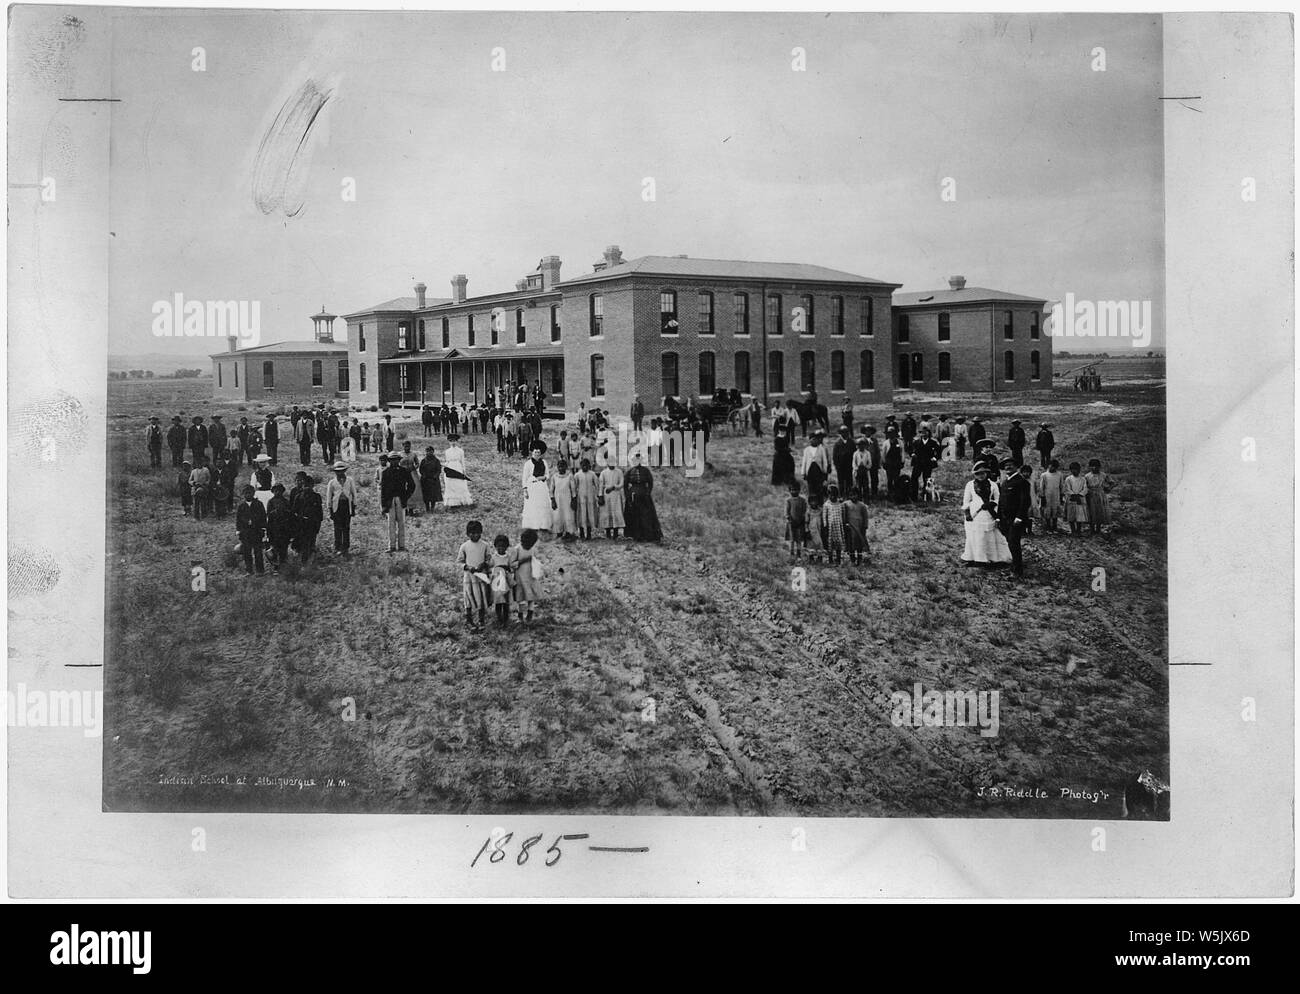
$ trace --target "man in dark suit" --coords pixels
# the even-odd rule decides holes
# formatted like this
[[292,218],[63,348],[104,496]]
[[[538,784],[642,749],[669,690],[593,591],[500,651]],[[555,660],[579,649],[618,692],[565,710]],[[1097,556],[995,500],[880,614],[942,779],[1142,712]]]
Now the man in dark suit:
[[261,501],[256,498],[254,488],[250,485],[245,485],[242,499],[236,513],[236,528],[240,543],[240,548],[248,574],[254,574],[254,562],[256,565],[256,573],[260,575],[264,573],[264,561],[262,543],[267,523],[266,510]]
[[848,425],[842,425],[837,432],[839,436],[832,450],[832,462],[841,494],[848,494],[853,487],[852,468],[853,456],[855,447],[851,437],[851,430]]
[[630,415],[634,431],[641,431],[645,408],[639,396],[634,399],[631,406]]
[[1008,445],[1011,451],[1011,459],[1017,468],[1023,463],[1023,449],[1026,444],[1026,434],[1021,426],[1020,420],[1013,419],[1011,425],[1008,436]]
[[162,459],[163,434],[159,424],[159,420],[157,416],[151,416],[145,432],[145,439],[150,461],[150,468],[162,468]]
[[405,551],[405,507],[415,488],[409,461],[401,458],[396,452],[389,452],[388,465],[381,475],[381,501],[383,514],[389,519],[389,552]]
[[972,420],[968,433],[969,441],[971,445],[972,457],[973,462],[977,459],[980,452],[980,448],[979,443],[986,438],[986,430],[981,418],[975,415]]
[[1015,466],[1009,458],[1003,465],[1011,473],[1000,492],[1000,512],[1001,522],[1012,556],[1014,574],[1018,577],[1024,576],[1021,542],[1023,536],[1029,531],[1032,490],[1030,483],[1032,467],[1027,464]]
[[278,421],[274,413],[268,413],[263,430],[263,440],[272,465],[277,465],[278,453]]
[[1035,447],[1040,453],[1040,464],[1042,469],[1046,470],[1050,466],[1052,452],[1055,445],[1054,437],[1049,423],[1041,423],[1035,442]]
[[919,436],[913,443],[911,454],[910,486],[911,497],[914,502],[918,500],[941,456],[941,451],[937,442],[932,437],[929,427],[921,427]]
[[184,461],[183,455],[187,439],[187,435],[179,416],[173,416],[166,437],[167,444],[171,451],[172,457],[172,465],[179,468]]
[[213,422],[208,431],[209,443],[213,451],[214,460],[223,455],[227,447],[227,430],[220,414],[215,414],[211,417]]
[[206,451],[209,443],[208,430],[204,425],[202,416],[194,416],[192,424],[188,431],[187,440],[192,453],[192,462],[197,468],[206,457]]

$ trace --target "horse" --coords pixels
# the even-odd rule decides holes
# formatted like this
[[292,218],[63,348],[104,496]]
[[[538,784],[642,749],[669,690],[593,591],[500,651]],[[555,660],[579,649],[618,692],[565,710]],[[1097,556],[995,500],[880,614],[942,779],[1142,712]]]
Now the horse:
[[830,428],[828,409],[826,405],[817,403],[815,393],[808,398],[795,403],[799,417],[801,433],[805,438],[808,433],[808,427],[811,422],[815,422],[825,431],[829,432]]

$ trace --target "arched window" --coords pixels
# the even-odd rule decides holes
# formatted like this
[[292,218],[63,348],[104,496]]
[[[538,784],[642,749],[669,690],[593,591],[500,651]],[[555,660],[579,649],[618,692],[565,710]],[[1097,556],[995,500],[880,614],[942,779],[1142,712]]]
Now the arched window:
[[660,292],[660,308],[661,334],[668,335],[676,335],[678,331],[677,295],[675,290],[667,289]]
[[1015,355],[1013,351],[1009,350],[1004,353],[1004,379],[1007,381],[1014,381],[1015,377]]
[[1031,379],[1036,381],[1040,379],[1040,352],[1036,350],[1030,352],[1030,359]]
[[552,343],[561,341],[560,309],[560,305],[557,304],[550,307],[550,335]]
[[323,385],[323,365],[321,360],[313,360],[311,364],[311,385],[314,387],[319,387]]
[[922,382],[924,378],[923,353],[912,353],[911,362],[911,379],[913,383]]
[[772,394],[784,394],[783,352],[778,351],[769,352],[768,363],[768,391]]
[[767,325],[768,335],[780,336],[783,332],[782,298],[780,294],[772,294],[767,296],[766,302],[767,312]]
[[938,380],[942,383],[946,383],[951,381],[951,357],[949,352],[940,352],[938,355]]
[[734,358],[734,379],[736,389],[742,393],[749,393],[751,389],[750,366],[750,354],[746,351],[736,352]]
[[714,296],[712,292],[706,291],[700,291],[698,295],[698,334],[710,336],[714,335]]
[[802,295],[800,306],[802,308],[804,323],[801,334],[807,336],[811,336],[815,334],[813,301],[812,295]]
[[367,389],[366,380],[366,365],[364,362],[359,364],[359,390],[364,393]]
[[603,333],[603,299],[601,294],[591,294],[589,301],[589,337],[600,337]]
[[337,373],[338,392],[349,392],[350,387],[349,378],[349,368],[347,359],[338,360]]
[[604,362],[604,357],[600,354],[596,354],[591,357],[591,397],[603,397],[605,393]]
[[734,336],[749,336],[749,299],[747,294],[742,292],[735,292],[733,296]]
[[676,352],[664,352],[661,356],[661,395],[667,397],[676,397],[679,393],[678,356]]
[[716,386],[715,363],[715,354],[711,351],[704,351],[698,355],[698,369],[699,393],[704,396],[711,396],[714,392]]
[[816,387],[816,353],[812,351],[802,351],[800,358],[800,390],[805,391],[814,391]]
[[831,391],[845,391],[845,383],[844,351],[836,350],[831,352]]
[[870,350],[863,350],[860,355],[860,389],[864,391],[874,390],[874,353]]

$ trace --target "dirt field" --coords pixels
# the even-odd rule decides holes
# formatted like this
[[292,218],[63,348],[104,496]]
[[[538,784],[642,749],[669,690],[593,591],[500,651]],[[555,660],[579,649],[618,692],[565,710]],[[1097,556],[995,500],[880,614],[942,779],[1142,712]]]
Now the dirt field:
[[[1118,817],[1122,784],[1147,767],[1167,781],[1165,415],[1162,383],[962,406],[1004,440],[1011,417],[1053,421],[1061,459],[1100,457],[1116,484],[1111,496],[1117,527],[1099,538],[1037,537],[1026,541],[1027,580],[960,568],[962,465],[940,467],[948,501],[939,507],[872,507],[870,565],[809,567],[806,591],[794,591],[783,541],[783,494],[769,486],[771,439],[715,436],[703,478],[658,470],[655,499],[667,538],[662,546],[544,542],[548,598],[534,626],[470,635],[463,626],[455,553],[468,517],[482,518],[488,536],[519,531],[518,463],[497,457],[492,436],[471,435],[465,443],[475,507],[408,521],[408,554],[389,556],[375,486],[365,486],[353,532],[354,558],[247,579],[234,553],[234,522],[182,518],[171,469],[151,473],[139,434],[148,414],[224,412],[230,425],[245,411],[211,404],[209,382],[110,383],[108,606],[104,799],[109,810],[596,811],[614,813],[1035,817]],[[889,697],[920,682],[925,689],[1000,691],[1000,734],[983,738],[977,728],[895,727]],[[194,565],[206,569],[206,592],[190,589]],[[363,456],[353,475],[370,480],[375,457]],[[882,424],[884,409],[858,409],[858,419]],[[1090,589],[1098,565],[1106,570],[1106,592]],[[939,402],[916,403],[914,410],[947,411]]]

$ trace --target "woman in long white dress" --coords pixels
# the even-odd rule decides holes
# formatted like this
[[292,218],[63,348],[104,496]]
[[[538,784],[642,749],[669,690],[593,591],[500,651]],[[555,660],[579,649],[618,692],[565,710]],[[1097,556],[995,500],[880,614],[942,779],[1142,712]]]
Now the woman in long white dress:
[[473,506],[473,501],[468,486],[468,480],[466,475],[464,450],[459,446],[459,435],[453,434],[449,436],[449,444],[444,453],[443,460],[443,499],[444,507]]
[[965,546],[961,558],[963,565],[996,565],[1010,562],[1012,558],[1008,544],[997,524],[997,503],[1000,495],[997,485],[988,479],[988,467],[978,463],[973,470],[975,478],[967,483],[964,491],[962,506],[965,522]]
[[533,444],[530,457],[523,460],[520,480],[524,498],[521,527],[542,531],[551,531],[553,523],[553,517],[549,484],[550,468],[543,458],[547,447],[545,442],[539,440]]

